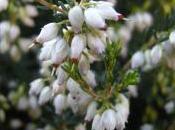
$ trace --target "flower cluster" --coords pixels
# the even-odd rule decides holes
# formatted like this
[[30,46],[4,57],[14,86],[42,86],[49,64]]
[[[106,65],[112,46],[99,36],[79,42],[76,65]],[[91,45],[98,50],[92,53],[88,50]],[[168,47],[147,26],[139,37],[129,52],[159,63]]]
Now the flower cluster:
[[[105,130],[124,129],[129,113],[129,101],[124,95],[120,93],[123,85],[127,88],[127,84],[123,83],[117,89],[113,82],[114,76],[112,75],[119,49],[119,43],[112,43],[107,31],[109,26],[108,27],[110,21],[115,22],[120,20],[124,17],[120,13],[116,12],[112,3],[101,1],[88,1],[90,2],[82,1],[79,3],[76,2],[72,4],[58,6],[52,5],[56,11],[56,16],[59,15],[65,16],[65,19],[57,23],[53,22],[46,25],[42,28],[40,34],[36,37],[35,42],[36,46],[38,44],[42,46],[39,58],[42,67],[40,71],[44,78],[45,79],[40,78],[33,81],[30,85],[31,86],[29,94],[38,97],[38,101],[40,105],[42,105],[53,99],[53,104],[55,108],[55,113],[61,115],[69,106],[75,114],[80,114],[85,116],[84,120],[87,122],[92,122],[92,130]],[[99,86],[97,81],[95,72],[91,68],[91,64],[104,60],[105,58],[107,75],[105,86]],[[105,97],[101,96],[103,92],[107,96]],[[52,71],[50,74],[50,67],[52,67]],[[128,79],[130,75],[129,72],[127,77]],[[49,77],[51,73],[52,77]]]
[[0,1],[2,7],[0,7],[0,12],[3,8],[3,14],[7,14],[8,17],[5,16],[7,15],[2,15],[2,19],[6,19],[0,22],[0,45],[0,53],[10,52],[9,53],[10,55],[14,61],[18,61],[21,57],[21,52],[26,52],[29,45],[32,42],[30,38],[21,38],[20,36],[21,32],[18,21],[19,20],[23,22],[23,24],[29,27],[33,27],[34,26],[34,22],[33,18],[37,16],[38,14],[38,12],[36,8],[31,4],[29,4],[25,2],[23,4],[19,5],[19,4],[17,5],[15,1],[13,1],[3,0],[2,2]]
[[151,50],[149,49],[147,49],[147,50],[143,52],[144,51],[138,51],[132,56],[131,63],[131,67],[134,68],[140,68],[138,67],[142,68],[143,71],[147,71],[151,69],[156,67],[161,61],[164,57],[164,59],[169,59],[170,55],[174,54],[173,53],[175,41],[174,36],[175,38],[175,33],[173,32],[172,32],[169,37],[169,39],[162,42],[161,43],[154,46],[153,46]]

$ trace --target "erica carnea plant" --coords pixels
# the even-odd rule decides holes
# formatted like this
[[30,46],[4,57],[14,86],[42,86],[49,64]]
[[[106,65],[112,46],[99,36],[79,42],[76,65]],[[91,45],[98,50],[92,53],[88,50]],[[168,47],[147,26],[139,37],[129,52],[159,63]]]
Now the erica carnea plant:
[[[123,90],[125,90],[128,85],[133,85],[137,84],[139,80],[139,76],[136,70],[130,69],[126,66],[119,66],[119,59],[121,52],[122,41],[119,39],[115,41],[110,38],[110,35],[107,30],[113,26],[111,25],[123,20],[127,20],[123,16],[114,9],[114,5],[110,2],[100,1],[92,1],[84,0],[78,1],[68,0],[64,3],[60,1],[53,3],[43,0],[35,0],[53,11],[56,20],[46,25],[42,28],[40,33],[36,38],[30,47],[36,45],[42,47],[38,58],[41,62],[41,68],[40,72],[42,76],[34,81],[30,84],[31,88],[28,94],[38,97],[39,104],[42,105],[48,102],[53,102],[56,114],[63,115],[66,109],[70,108],[74,114],[84,116],[84,125],[78,127],[86,127],[86,123],[91,123],[92,130],[123,130],[127,121],[129,113],[129,102],[127,97]],[[103,70],[94,69],[94,66],[100,66]]]

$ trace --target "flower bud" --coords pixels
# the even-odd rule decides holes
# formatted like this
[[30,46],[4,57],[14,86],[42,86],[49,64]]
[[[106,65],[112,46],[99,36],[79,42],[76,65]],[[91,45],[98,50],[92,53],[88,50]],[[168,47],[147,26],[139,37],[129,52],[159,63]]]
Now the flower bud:
[[84,35],[78,34],[79,35],[75,35],[72,41],[71,46],[71,59],[79,60],[77,59],[79,59],[82,52],[86,46],[86,37]]
[[60,84],[59,85],[58,80],[56,80],[53,82],[52,89],[53,94],[58,94],[64,92],[65,88],[65,84]]
[[96,8],[98,12],[101,16],[103,19],[112,20],[118,21],[119,20],[124,17],[120,14],[121,13],[116,12],[114,8],[110,6],[106,6],[105,5],[101,6],[97,6],[97,8]]
[[85,10],[85,18],[86,24],[94,28],[103,29],[107,28],[106,27],[106,25],[104,19],[103,19],[95,8],[87,8],[89,9]]
[[90,85],[91,87],[95,87],[97,85],[94,72],[93,71],[89,70],[85,76],[83,76],[84,80],[88,83],[86,84]]
[[159,45],[157,45],[153,47],[151,51],[151,57],[153,65],[157,65],[160,61],[162,57],[162,47]]
[[52,89],[51,91],[50,87],[46,86],[48,87],[44,87],[41,92],[39,98],[39,104],[42,105],[49,101],[51,99],[52,95]]
[[90,64],[88,59],[85,55],[81,55],[81,57],[78,64],[79,73],[84,76],[87,74],[90,69]]
[[97,102],[92,102],[88,105],[87,112],[85,117],[85,121],[89,121],[93,120],[94,117],[96,113],[97,109],[97,104],[98,106]]
[[30,5],[26,5],[25,9],[28,16],[30,17],[34,17],[38,16],[38,12],[35,6]]
[[102,124],[101,120],[101,116],[98,114],[96,115],[95,116],[93,120],[92,126],[92,130],[105,130]]
[[51,59],[52,63],[57,65],[61,64],[68,55],[69,50],[69,46],[68,45],[65,41],[66,40],[62,39],[60,40],[56,43],[56,44],[54,49],[52,53]]
[[104,44],[99,37],[95,36],[93,36],[93,35],[89,33],[87,39],[88,37],[87,41],[88,39],[88,45],[90,49],[94,52],[98,54],[102,54],[105,50],[105,45]]
[[13,41],[20,35],[20,30],[18,26],[16,25],[11,25],[9,35],[10,40]]
[[56,38],[56,37],[58,33],[59,27],[57,23],[50,23],[46,25],[41,29],[41,31],[39,35],[36,39],[37,42],[42,43],[49,41],[55,38]]
[[63,111],[64,110],[67,108],[67,99],[65,95],[61,94],[60,94],[55,97],[53,102],[54,104],[56,114],[61,114]]
[[116,114],[114,110],[110,109],[109,109],[105,111],[104,111],[101,117],[101,121],[103,126],[105,129],[106,130],[114,130],[116,126],[116,121],[115,114]]
[[64,70],[63,70],[61,66],[57,69],[56,73],[57,77],[57,81],[58,85],[63,85],[61,84],[65,83],[66,79],[67,81],[68,75]]
[[52,59],[51,58],[52,51],[53,51],[57,41],[60,39],[58,37],[54,39],[47,42],[44,42],[43,47],[42,46],[41,51],[39,55],[39,60],[43,61],[48,60]]
[[132,57],[131,62],[131,67],[133,68],[137,68],[143,66],[144,62],[144,55],[142,51],[140,51],[136,52]]
[[70,10],[68,15],[69,19],[70,22],[73,27],[73,29],[76,33],[80,32],[81,29],[83,24],[84,20],[83,12],[80,6],[76,6],[71,9]]
[[43,80],[41,79],[37,79],[35,80],[30,83],[30,87],[29,94],[32,95],[38,95],[41,91],[44,86]]

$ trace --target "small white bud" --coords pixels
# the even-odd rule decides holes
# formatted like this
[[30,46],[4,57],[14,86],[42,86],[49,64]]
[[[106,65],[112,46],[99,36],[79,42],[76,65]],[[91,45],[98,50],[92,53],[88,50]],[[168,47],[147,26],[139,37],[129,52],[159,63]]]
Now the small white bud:
[[145,124],[141,126],[140,130],[154,130],[154,126],[151,124]]
[[96,115],[95,116],[93,120],[92,127],[92,129],[90,130],[105,130],[102,124],[101,120],[101,116],[98,114]]
[[10,40],[13,41],[20,35],[20,30],[18,26],[16,25],[11,25],[9,35]]
[[106,130],[114,130],[116,126],[116,121],[115,114],[116,114],[114,110],[110,109],[109,109],[105,111],[104,111],[101,117],[101,121],[103,126],[105,129]]
[[175,103],[173,101],[169,101],[169,102],[165,104],[164,108],[166,112],[166,113],[171,114],[175,109]]
[[84,124],[80,124],[76,126],[75,130],[86,130],[86,126]]
[[95,77],[95,73],[92,71],[91,70],[87,71],[87,73],[84,77],[83,75],[84,80],[88,83],[86,84],[90,85],[91,87],[95,87],[97,85]]
[[46,86],[48,87],[44,87],[41,92],[39,98],[39,104],[42,105],[49,101],[52,97],[52,89],[51,91],[50,87]]
[[86,24],[92,27],[100,29],[105,29],[106,28],[106,24],[104,20],[100,15],[96,9],[94,8],[87,8],[89,9],[85,10],[85,18]]
[[103,5],[101,6],[97,6],[96,8],[99,14],[101,15],[103,19],[112,20],[118,21],[119,20],[123,17],[120,13],[116,12],[114,8],[110,6]]
[[65,40],[63,39],[62,39],[57,42],[55,47],[52,53],[51,60],[53,64],[57,64],[57,65],[62,63],[64,59],[68,56],[69,48],[69,47]]
[[42,46],[41,51],[39,55],[39,60],[43,61],[51,59],[52,52],[55,47],[56,42],[60,39],[58,37],[54,39],[47,42],[44,42],[43,47]]
[[175,31],[171,32],[171,33],[169,37],[170,43],[174,45],[175,45]]
[[80,32],[81,29],[84,22],[84,18],[82,8],[80,6],[76,6],[71,9],[70,10],[68,15],[69,19],[70,22],[73,27],[73,29],[76,33]]
[[64,84],[68,77],[68,74],[63,70],[61,66],[57,69],[56,73],[57,77],[57,83],[60,85]]
[[97,102],[94,101],[92,102],[88,105],[87,112],[85,117],[85,121],[92,121],[94,117],[96,114],[97,108],[97,104],[98,106]]
[[160,61],[162,57],[162,47],[159,45],[157,45],[153,47],[151,51],[151,57],[153,65],[157,65]]
[[73,96],[69,93],[67,97],[67,102],[69,107],[72,109],[73,113],[77,113],[79,108],[78,103],[74,98],[75,97],[71,97]]
[[37,42],[42,43],[49,41],[55,38],[56,38],[56,37],[58,33],[59,27],[57,23],[50,23],[46,25],[45,25],[42,29],[39,35],[36,39]]
[[25,9],[28,16],[30,17],[34,17],[38,16],[38,12],[35,6],[30,5],[26,5]]
[[90,64],[88,59],[85,55],[81,55],[81,57],[79,61],[78,66],[79,72],[80,74],[85,76],[88,72],[90,69]]
[[132,68],[136,68],[140,67],[144,65],[144,55],[142,51],[139,51],[135,53],[132,57],[131,62],[131,66]]
[[72,40],[71,47],[71,59],[75,59],[75,60],[79,59],[82,52],[85,48],[86,46],[86,37],[84,35],[78,34],[77,36],[76,34]]
[[67,99],[65,95],[61,94],[60,94],[55,97],[53,102],[54,104],[56,114],[61,114],[63,111],[64,110],[67,108]]
[[67,85],[67,87],[68,91],[72,93],[75,92],[80,91],[80,85],[75,81],[71,78],[69,78],[66,85]]
[[30,83],[30,87],[29,94],[32,95],[38,95],[41,91],[44,86],[43,80],[41,79],[37,79],[35,80]]
[[96,36],[93,36],[93,35],[89,33],[87,39],[88,37],[87,41],[88,39],[88,45],[90,49],[94,52],[98,54],[102,54],[105,50],[105,48],[106,48],[104,44],[100,38]]
[[53,82],[52,89],[53,94],[58,94],[64,92],[65,88],[65,84],[60,84],[59,85],[58,80],[56,80]]
[[27,97],[20,97],[19,101],[17,106],[19,110],[25,110],[29,107],[29,103]]

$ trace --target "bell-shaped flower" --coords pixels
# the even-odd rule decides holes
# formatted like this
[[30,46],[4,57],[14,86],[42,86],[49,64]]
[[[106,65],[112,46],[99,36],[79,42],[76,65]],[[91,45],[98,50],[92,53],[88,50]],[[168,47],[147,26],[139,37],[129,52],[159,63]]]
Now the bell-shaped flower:
[[153,65],[157,65],[160,61],[162,57],[162,47],[159,45],[157,45],[153,47],[151,51],[151,57]]
[[52,92],[51,88],[47,86],[46,88],[45,86],[42,90],[40,94],[38,103],[41,105],[42,105],[49,101],[52,97]]
[[30,83],[30,87],[29,94],[32,95],[38,95],[41,91],[44,86],[44,84],[43,80],[39,78],[40,79],[37,79],[33,81]]
[[91,102],[88,106],[85,118],[85,121],[92,121],[94,117],[96,114],[97,110],[97,106],[98,106],[97,102],[93,101],[94,102]]
[[144,58],[144,53],[141,51],[136,52],[132,57],[131,62],[131,67],[133,68],[137,68],[143,66],[145,61]]
[[57,95],[54,99],[53,103],[55,108],[55,113],[57,114],[61,114],[63,111],[64,110],[67,108],[67,97],[65,95],[61,94]]
[[106,25],[105,21],[99,13],[95,8],[88,8],[87,10],[86,8],[84,15],[85,13],[85,18],[86,24],[94,28],[103,29],[107,28],[106,27]]
[[80,6],[76,6],[72,8],[71,8],[68,14],[69,20],[75,33],[81,32],[80,31],[84,22],[84,17],[82,9]]
[[57,37],[58,31],[59,31],[59,27],[57,23],[50,23],[46,25],[42,28],[40,33],[36,39],[36,42],[41,43],[43,43],[51,40]]

